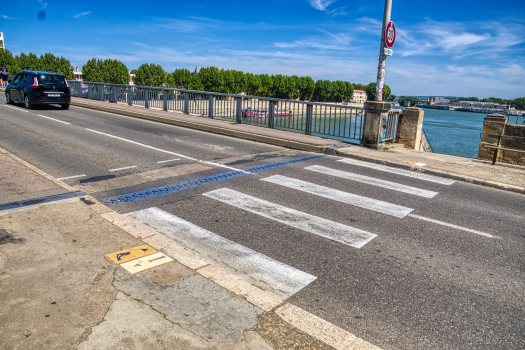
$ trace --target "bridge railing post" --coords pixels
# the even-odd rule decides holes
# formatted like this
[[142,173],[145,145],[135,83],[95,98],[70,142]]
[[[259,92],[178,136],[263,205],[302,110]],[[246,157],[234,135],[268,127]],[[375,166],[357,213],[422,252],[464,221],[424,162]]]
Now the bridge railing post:
[[274,129],[274,120],[275,102],[273,101],[269,101],[268,116],[268,128]]
[[184,93],[184,114],[190,115],[189,114],[189,93],[185,92],[187,93]]
[[92,93],[92,86],[93,88],[92,84],[88,84],[88,99],[92,99],[93,98]]
[[149,108],[149,91],[148,89],[144,89],[143,92],[145,103],[145,108]]
[[214,100],[214,96],[212,95],[208,95],[209,106],[208,107],[208,117],[212,119],[213,119],[213,114]]
[[242,98],[237,97],[236,100],[236,123],[242,123]]
[[312,131],[313,115],[313,105],[309,104],[307,104],[306,112],[305,129],[305,135],[311,135]]
[[99,85],[99,99],[100,101],[104,101],[104,85],[102,84],[103,85]]
[[163,109],[164,111],[168,111],[168,90],[164,90],[163,93]]
[[132,92],[132,89],[129,85],[127,90],[128,92],[128,105],[130,105],[131,107],[133,98]]

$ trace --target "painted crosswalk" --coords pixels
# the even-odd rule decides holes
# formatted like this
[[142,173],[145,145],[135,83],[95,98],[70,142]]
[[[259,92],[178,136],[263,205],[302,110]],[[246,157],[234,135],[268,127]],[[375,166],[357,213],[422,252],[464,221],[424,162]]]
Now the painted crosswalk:
[[279,175],[272,176],[262,179],[262,181],[269,182],[278,185],[315,195],[366,209],[392,216],[402,218],[409,214],[413,209],[374,199],[334,189],[316,184]]
[[452,185],[456,181],[423,174],[417,172],[399,169],[394,168],[377,164],[373,164],[357,160],[347,159],[341,159],[337,161],[340,162],[357,166],[371,169],[403,176],[440,184],[445,185]]
[[223,188],[203,194],[206,196],[241,209],[304,231],[342,243],[357,248],[361,248],[377,236],[376,234],[309,214],[249,195],[227,188]]
[[316,277],[307,273],[280,262],[260,253],[222,237],[210,231],[200,227],[158,208],[150,208],[126,214],[131,219],[145,226],[157,234],[180,245],[198,256],[202,257],[227,271],[280,298],[285,299],[296,293],[310,283],[314,281]]
[[305,169],[319,173],[333,176],[341,178],[384,188],[396,191],[427,198],[432,198],[436,196],[438,192],[426,190],[393,182],[371,177],[357,174],[317,165],[313,165],[305,168]]

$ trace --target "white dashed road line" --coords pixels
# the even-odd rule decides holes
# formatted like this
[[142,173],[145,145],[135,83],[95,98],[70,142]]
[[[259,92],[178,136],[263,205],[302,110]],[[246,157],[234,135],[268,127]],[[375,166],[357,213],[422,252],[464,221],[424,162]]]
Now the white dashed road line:
[[416,172],[398,169],[393,168],[376,164],[373,164],[361,161],[348,159],[342,159],[337,161],[357,166],[369,168],[375,170],[391,173],[404,176],[426,181],[437,183],[445,185],[452,185],[455,181],[452,180],[442,179],[435,177],[422,174]]
[[164,163],[168,162],[177,161],[181,159],[179,158],[174,159],[161,161],[156,162],[158,163],[161,164],[159,163]]
[[109,170],[109,172],[114,172],[124,170],[135,168],[138,166],[127,166],[129,167],[125,167],[114,169]]
[[409,214],[408,216],[418,219],[430,222],[448,227],[468,232],[491,238],[501,239],[501,237],[492,235],[490,234],[475,230],[456,225],[436,220],[428,218],[413,214]]
[[74,179],[75,178],[85,177],[87,176],[86,174],[82,174],[82,175],[69,176],[69,177],[58,178],[57,180],[61,181],[62,180]]
[[255,197],[233,190],[226,188],[217,190],[205,193],[203,195],[233,206],[261,216],[305,231],[331,240],[357,248],[361,248],[378,235],[349,226],[299,211]]
[[370,198],[342,191],[319,185],[308,182],[287,177],[279,175],[275,175],[260,180],[289,188],[337,201],[392,216],[402,218],[409,214],[413,209]]
[[28,113],[30,111],[25,110],[15,107],[8,105],[3,105],[6,107],[18,110],[24,112]]
[[38,114],[38,116],[49,119],[55,121],[65,124],[70,125],[70,123],[64,121],[58,120],[53,118]]
[[419,196],[427,198],[432,198],[438,194],[438,192],[430,191],[413,187],[400,184],[384,180],[352,173],[317,165],[313,165],[305,168],[305,169],[328,175],[334,176],[367,184],[401,192]]

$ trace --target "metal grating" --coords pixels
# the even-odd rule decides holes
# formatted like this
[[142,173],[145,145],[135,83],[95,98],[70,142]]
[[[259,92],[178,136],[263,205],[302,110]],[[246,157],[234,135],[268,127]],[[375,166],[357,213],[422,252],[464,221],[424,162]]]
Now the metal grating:
[[121,195],[116,196],[100,200],[107,206],[112,206],[121,204],[134,202],[146,199],[177,192],[188,189],[208,184],[230,179],[249,174],[281,167],[307,161],[318,159],[325,156],[321,155],[317,155],[298,158],[255,166],[236,171],[231,171],[214,175],[168,185]]

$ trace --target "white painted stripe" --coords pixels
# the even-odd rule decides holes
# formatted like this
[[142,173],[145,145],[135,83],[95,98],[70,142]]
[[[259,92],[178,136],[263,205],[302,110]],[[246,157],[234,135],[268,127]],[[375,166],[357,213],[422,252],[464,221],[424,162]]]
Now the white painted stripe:
[[70,123],[63,121],[59,120],[49,117],[43,115],[39,115],[38,113],[38,116],[49,119],[55,121],[65,124],[69,125]]
[[154,150],[165,153],[173,155],[192,160],[207,164],[213,165],[219,167],[230,169],[243,172],[248,174],[250,172],[243,171],[243,170],[227,166],[222,164],[200,160],[187,156],[177,153],[161,149],[124,138],[109,134],[94,130],[93,129],[85,128],[86,130],[103,135],[117,139],[134,144]]
[[261,180],[315,195],[344,203],[382,213],[384,214],[402,218],[409,214],[413,209],[370,198],[353,194],[323,186],[283,176],[279,175],[275,175]]
[[178,158],[174,159],[161,161],[156,162],[158,163],[163,163],[175,161],[181,160]]
[[60,178],[56,179],[58,180],[64,180],[78,178],[88,176],[85,174],[81,175],[72,176]]
[[219,163],[204,161],[200,161],[203,163],[212,165],[229,169],[242,172],[243,173],[248,174],[252,174],[252,173],[239,169],[233,167],[227,166]]
[[24,110],[13,106],[7,105],[3,105],[6,107],[18,110],[23,112],[27,112],[26,113],[30,111]]
[[120,137],[113,135],[94,130],[92,129],[86,128],[86,130],[99,134],[117,139],[144,147],[165,153],[170,154],[188,159],[197,161],[197,159],[180,154],[173,152],[161,149],[151,146],[134,141]]
[[372,233],[299,211],[242,193],[231,189],[225,188],[205,193],[204,195],[217,200],[247,211],[305,231],[357,248],[360,248],[377,236]]
[[125,170],[135,168],[138,166],[127,166],[129,167],[125,167],[114,169],[109,170],[107,171],[114,172],[122,170]]
[[338,350],[381,350],[380,348],[328,322],[292,304],[286,303],[275,311],[281,318],[295,327],[304,332]]
[[396,183],[384,180],[343,171],[338,170],[322,166],[315,165],[304,168],[305,169],[328,175],[334,176],[367,184],[401,192],[419,196],[427,198],[432,198],[439,193],[438,192],[430,191]]
[[502,237],[492,235],[490,234],[475,230],[460,226],[440,221],[428,218],[413,214],[409,214],[408,216],[418,219],[430,222],[448,227],[476,234],[487,237],[492,238],[500,239]]
[[390,167],[356,160],[346,159],[342,159],[337,161],[349,164],[368,168],[376,170],[395,174],[427,181],[447,185],[451,185],[456,181],[444,179],[432,176],[422,174],[412,171],[397,169]]
[[124,215],[142,224],[159,235],[180,245],[192,253],[209,261],[232,274],[284,300],[297,292],[316,279],[316,277],[266,256],[260,253],[222,237],[210,231],[204,229],[158,208],[150,208],[125,214]]

